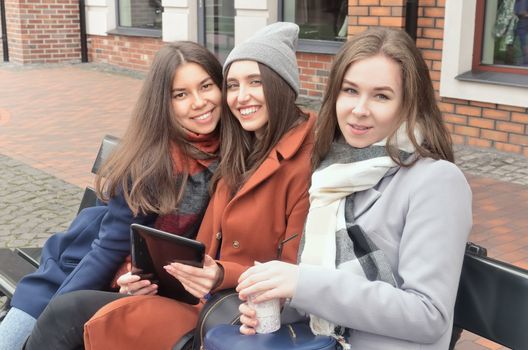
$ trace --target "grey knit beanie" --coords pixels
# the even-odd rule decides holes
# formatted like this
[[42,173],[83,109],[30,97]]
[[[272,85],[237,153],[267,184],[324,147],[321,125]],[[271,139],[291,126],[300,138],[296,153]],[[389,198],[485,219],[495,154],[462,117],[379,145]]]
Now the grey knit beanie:
[[242,43],[234,47],[226,59],[223,68],[224,75],[229,64],[235,61],[242,60],[251,60],[264,64],[273,70],[287,82],[293,89],[298,96],[299,91],[299,74],[295,51],[297,44],[299,29],[297,24],[286,22],[276,22],[261,29],[248,39]]

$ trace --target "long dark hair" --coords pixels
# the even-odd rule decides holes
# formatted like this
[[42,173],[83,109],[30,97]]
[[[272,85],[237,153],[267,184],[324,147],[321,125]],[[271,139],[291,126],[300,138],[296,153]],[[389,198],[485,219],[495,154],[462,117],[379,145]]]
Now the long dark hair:
[[198,64],[205,70],[219,88],[222,83],[222,69],[216,57],[199,44],[187,41],[180,41],[163,46],[156,54],[148,74],[144,82],[130,122],[118,149],[103,166],[96,178],[96,187],[99,198],[106,201],[122,190],[127,204],[135,215],[150,213],[167,214],[176,208],[182,196],[188,177],[186,169],[175,175],[170,149],[171,143],[175,144],[181,151],[183,160],[189,157],[200,159],[211,157],[193,146],[186,140],[185,132],[176,120],[172,104],[172,85],[176,70],[184,63],[191,62]]
[[[350,65],[354,62],[380,54],[384,55],[399,64],[401,68],[403,96],[400,114],[401,122],[407,122],[407,134],[420,156],[454,161],[451,137],[442,120],[442,116],[438,107],[428,68],[421,54],[410,37],[402,30],[387,28],[372,28],[356,35],[344,44],[336,56],[331,69],[316,127],[316,138],[312,160],[312,164],[315,169],[329,151],[331,143],[339,136],[340,132],[336,116],[336,102],[340,92],[344,76]],[[396,130],[388,137],[387,144],[388,153],[394,161],[403,166],[408,166],[411,164],[402,164],[398,156],[398,150],[391,146],[395,136]],[[414,135],[415,127],[419,127],[425,141],[419,144]]]
[[[227,104],[227,84],[225,79],[222,88],[222,94],[223,120],[221,126],[221,135],[222,143],[220,148],[221,160],[213,181],[214,186],[220,178],[224,180],[231,194],[234,195],[267,157],[273,148],[288,131],[303,121],[307,120],[307,115],[303,113],[295,103],[296,95],[294,91],[282,77],[264,64],[258,63],[259,67],[269,120],[265,127],[264,134],[260,140],[256,138],[253,132],[249,132],[243,129],[240,123],[230,110]],[[225,69],[226,77],[231,65]]]

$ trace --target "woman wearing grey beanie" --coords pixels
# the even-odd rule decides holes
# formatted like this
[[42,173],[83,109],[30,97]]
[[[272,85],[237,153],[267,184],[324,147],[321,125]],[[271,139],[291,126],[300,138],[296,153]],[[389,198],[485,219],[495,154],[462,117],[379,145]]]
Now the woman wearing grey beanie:
[[[295,264],[302,230],[308,209],[308,190],[311,171],[311,157],[314,140],[312,131],[315,117],[301,111],[295,103],[299,87],[299,80],[295,49],[299,28],[293,23],[275,23],[262,29],[245,42],[234,48],[226,60],[224,71],[220,156],[221,160],[217,171],[212,180],[214,191],[196,238],[205,244],[208,257],[203,269],[175,263],[165,266],[167,272],[179,280],[189,292],[203,301],[197,305],[190,305],[176,300],[155,295],[140,295],[142,290],[134,290],[134,296],[123,297],[95,291],[84,291],[77,295],[69,294],[51,303],[38,322],[48,325],[56,319],[67,319],[71,313],[81,314],[86,323],[70,325],[67,330],[55,329],[53,336],[59,338],[54,349],[71,349],[74,342],[81,343],[87,349],[169,349],[186,333],[196,327],[198,316],[206,298],[217,291],[236,287],[239,276],[257,261],[263,262],[277,259]],[[64,333],[76,341],[65,344],[63,337]],[[45,336],[48,343],[51,336],[48,332]],[[96,305],[104,305],[98,311]]]

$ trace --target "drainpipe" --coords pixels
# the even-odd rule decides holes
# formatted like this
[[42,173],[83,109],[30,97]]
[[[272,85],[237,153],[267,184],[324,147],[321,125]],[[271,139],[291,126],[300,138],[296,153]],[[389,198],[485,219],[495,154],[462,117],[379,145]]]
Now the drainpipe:
[[416,41],[417,33],[418,8],[418,4],[419,0],[407,0],[406,3],[405,27],[405,30],[414,41]]
[[8,42],[7,31],[6,15],[5,10],[5,0],[0,0],[0,4],[1,24],[2,41],[3,51],[3,61],[5,62],[9,62]]
[[82,63],[86,63],[88,62],[88,58],[87,37],[86,30],[85,7],[85,1],[83,0],[79,0],[79,9],[80,29],[80,33],[81,55],[81,61]]

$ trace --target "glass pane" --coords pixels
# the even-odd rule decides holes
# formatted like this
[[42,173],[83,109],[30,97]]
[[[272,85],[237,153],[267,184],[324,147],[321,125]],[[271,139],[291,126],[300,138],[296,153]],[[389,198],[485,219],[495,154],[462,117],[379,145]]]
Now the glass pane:
[[161,0],[119,0],[119,4],[118,8],[119,14],[119,26],[124,27],[128,27],[148,29],[161,29],[162,17],[162,9]]
[[227,56],[234,46],[234,20],[235,12],[233,0],[205,0],[205,45],[210,51],[214,53],[221,62],[224,62]]
[[300,26],[300,38],[305,39],[309,39],[335,41],[346,41],[348,25],[347,21],[348,7],[348,0],[328,0],[324,1],[314,0],[283,0],[283,14],[284,21],[293,22]]
[[483,64],[516,66],[519,67],[528,67],[528,0],[487,0],[486,2],[482,51],[481,61]]

